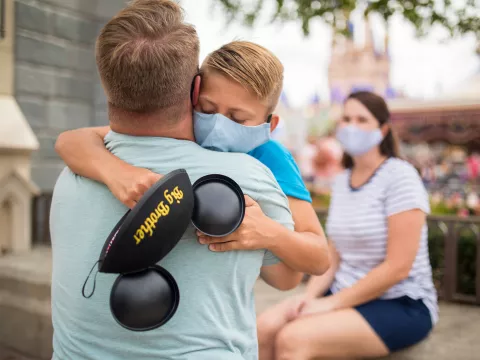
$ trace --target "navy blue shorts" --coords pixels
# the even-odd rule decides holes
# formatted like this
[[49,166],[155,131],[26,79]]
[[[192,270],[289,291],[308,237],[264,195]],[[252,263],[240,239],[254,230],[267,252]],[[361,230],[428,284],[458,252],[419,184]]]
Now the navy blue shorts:
[[[427,337],[432,328],[432,323],[430,313],[422,300],[415,300],[407,296],[398,298],[385,300],[379,299],[354,307],[366,320],[391,352],[400,350],[416,344]],[[331,295],[330,291],[325,295]]]

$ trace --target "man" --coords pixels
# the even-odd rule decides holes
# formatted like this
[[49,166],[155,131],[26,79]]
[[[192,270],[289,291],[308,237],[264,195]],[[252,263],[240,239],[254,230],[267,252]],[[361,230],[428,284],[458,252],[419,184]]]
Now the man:
[[[110,231],[127,209],[102,184],[75,175],[67,168],[60,176],[55,187],[50,218],[53,256],[52,307],[54,359],[148,359],[221,360],[258,359],[253,292],[253,286],[259,273],[270,285],[283,288],[296,286],[298,275],[282,263],[271,253],[261,249],[241,252],[215,253],[198,243],[193,228],[189,228],[177,246],[159,263],[174,276],[180,288],[181,300],[177,312],[167,324],[155,330],[136,333],[120,327],[110,313],[109,296],[116,275],[98,273],[94,297],[86,299],[81,296],[82,285],[92,265],[96,260]],[[293,223],[286,199],[272,175],[262,164],[247,155],[207,151],[193,142],[192,104],[198,97],[200,79],[195,77],[198,67],[199,43],[194,27],[184,23],[181,9],[176,3],[166,0],[137,0],[117,14],[102,30],[97,41],[97,65],[108,100],[111,132],[105,138],[111,152],[128,163],[164,174],[179,168],[186,169],[192,182],[206,174],[221,173],[235,179],[245,192],[255,200],[267,216],[293,230]],[[246,218],[260,212],[252,205],[248,210]]]

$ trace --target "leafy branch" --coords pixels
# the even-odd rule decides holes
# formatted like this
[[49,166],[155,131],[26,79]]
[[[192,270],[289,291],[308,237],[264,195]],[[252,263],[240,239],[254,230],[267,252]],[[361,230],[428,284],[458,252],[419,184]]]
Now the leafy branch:
[[480,0],[463,0],[461,6],[452,4],[452,0],[408,0],[404,1],[382,0],[277,0],[255,0],[249,5],[252,1],[238,0],[211,0],[221,5],[228,17],[229,21],[240,21],[249,26],[255,26],[261,12],[266,2],[275,2],[275,9],[271,16],[271,22],[286,21],[299,21],[304,34],[309,36],[310,30],[310,23],[312,19],[319,18],[328,24],[337,32],[350,35],[348,20],[352,11],[358,8],[363,9],[364,14],[379,14],[387,23],[393,15],[399,15],[414,26],[419,37],[427,34],[434,25],[439,25],[448,31],[451,36],[473,33],[480,41]]

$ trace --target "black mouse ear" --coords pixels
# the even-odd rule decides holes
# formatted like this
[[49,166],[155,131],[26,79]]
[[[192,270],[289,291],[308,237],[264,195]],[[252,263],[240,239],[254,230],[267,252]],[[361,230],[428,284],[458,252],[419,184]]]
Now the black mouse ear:
[[136,331],[145,331],[152,330],[163,325],[171,319],[175,313],[178,307],[180,299],[180,295],[178,286],[175,280],[168,271],[159,266],[154,266],[138,272],[123,275],[119,275],[112,288],[110,298],[110,307],[112,315],[120,325],[129,330]]
[[175,246],[181,238],[188,226],[192,215],[194,198],[190,180],[185,170],[181,169],[167,174],[148,190],[133,209],[125,214],[112,231],[106,241],[100,255],[99,271],[106,273],[126,273],[144,269],[155,264],[168,254]]
[[214,237],[223,237],[235,231],[242,223],[245,213],[245,200],[244,195],[239,185],[232,179],[226,176],[218,174],[213,174],[202,177],[193,184],[194,202],[194,208],[192,216],[192,223],[198,230],[207,235]]

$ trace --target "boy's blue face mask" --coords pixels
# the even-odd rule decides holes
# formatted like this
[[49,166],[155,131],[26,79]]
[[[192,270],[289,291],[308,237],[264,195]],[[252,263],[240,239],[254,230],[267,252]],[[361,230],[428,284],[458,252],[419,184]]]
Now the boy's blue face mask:
[[223,115],[218,113],[214,114],[206,114],[194,111],[193,119],[194,123],[194,131],[196,142],[201,146],[208,149],[223,152],[232,152],[247,153],[270,140],[270,124],[271,114],[266,123],[256,126],[246,126],[239,124]]

